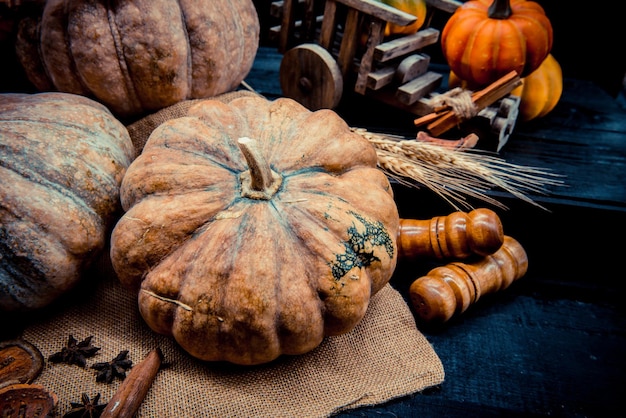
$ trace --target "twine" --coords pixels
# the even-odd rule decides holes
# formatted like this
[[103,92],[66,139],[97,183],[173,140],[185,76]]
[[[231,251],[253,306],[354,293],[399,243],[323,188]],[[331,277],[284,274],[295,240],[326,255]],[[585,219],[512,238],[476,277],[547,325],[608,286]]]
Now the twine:
[[458,87],[456,87],[444,93],[435,95],[431,100],[434,108],[444,107],[446,106],[450,107],[457,116],[465,120],[470,119],[477,115],[478,110],[472,99],[472,92]]

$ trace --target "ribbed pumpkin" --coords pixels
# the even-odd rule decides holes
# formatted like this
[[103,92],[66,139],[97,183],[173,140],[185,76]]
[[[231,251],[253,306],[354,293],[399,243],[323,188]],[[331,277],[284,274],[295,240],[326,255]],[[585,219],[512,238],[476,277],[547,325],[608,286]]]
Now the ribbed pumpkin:
[[553,110],[559,101],[563,90],[563,77],[561,68],[558,62],[550,53],[539,68],[529,75],[522,79],[522,84],[510,93],[521,98],[519,110],[519,118],[523,121],[529,121],[534,119],[543,117]]
[[317,347],[325,336],[347,333],[363,318],[371,297],[387,283],[395,269],[398,214],[388,179],[377,167],[376,150],[331,110],[310,111],[292,99],[282,98],[272,101],[256,97],[237,98],[226,104],[210,99],[191,106],[187,116],[165,122],[152,133],[141,154],[130,166],[121,186],[121,201],[126,212],[119,220],[111,236],[111,260],[121,282],[138,291],[139,310],[148,325],[156,332],[172,336],[184,350],[200,359],[249,365],[269,362],[283,354],[294,355],[305,353]]
[[427,8],[425,0],[378,0],[383,3],[405,12],[411,14],[417,18],[414,23],[406,26],[402,26],[389,23],[386,24],[385,29],[384,36],[397,35],[404,35],[416,33],[423,25],[425,21]]
[[542,7],[536,2],[524,0],[470,0],[459,6],[446,23],[441,34],[442,52],[452,71],[462,79],[477,85],[484,85],[494,82],[514,69],[523,78],[538,68],[551,50],[553,41],[553,32],[551,24]]
[[39,309],[51,303],[78,283],[84,270],[102,252],[116,217],[120,215],[119,189],[123,176],[135,153],[128,131],[103,105],[84,97],[63,93],[5,94],[0,95],[0,213],[0,311],[23,311]]
[[260,26],[253,0],[216,1],[212,0],[140,0],[115,2],[92,0],[51,0],[46,3],[38,30],[28,20],[22,23],[16,50],[31,82],[42,91],[57,90],[91,97],[104,104],[120,117],[131,117],[159,109],[186,99],[211,97],[232,90],[238,86],[251,69],[258,46]]

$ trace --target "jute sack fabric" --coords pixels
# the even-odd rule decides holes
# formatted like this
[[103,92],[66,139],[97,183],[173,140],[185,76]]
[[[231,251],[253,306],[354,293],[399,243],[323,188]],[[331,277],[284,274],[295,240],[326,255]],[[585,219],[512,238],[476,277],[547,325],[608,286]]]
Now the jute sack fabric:
[[[107,403],[122,382],[118,378],[109,384],[96,382],[96,371],[89,367],[98,362],[110,361],[123,350],[128,350],[128,356],[136,365],[154,348],[161,348],[167,367],[160,370],[138,412],[138,417],[324,417],[346,410],[367,405],[375,405],[399,397],[415,393],[444,382],[444,372],[442,363],[424,335],[419,332],[412,313],[401,295],[388,284],[373,296],[364,319],[348,334],[327,338],[315,350],[300,356],[284,356],[269,364],[250,367],[198,361],[182,350],[173,339],[155,333],[146,326],[138,311],[136,295],[122,286],[116,276],[105,253],[100,261],[88,272],[80,289],[65,300],[55,309],[26,326],[22,337],[38,347],[46,359],[52,354],[61,350],[70,335],[79,341],[91,336],[92,344],[101,348],[94,357],[87,359],[87,367],[46,362],[43,372],[34,382],[57,394],[59,401],[57,412],[59,416],[70,410],[70,402],[79,402],[82,392],[91,397],[101,394],[101,403]],[[184,102],[159,112],[130,126],[129,131],[139,151],[153,128],[169,118],[182,116],[191,103]],[[220,98],[227,100],[247,93],[233,92]]]

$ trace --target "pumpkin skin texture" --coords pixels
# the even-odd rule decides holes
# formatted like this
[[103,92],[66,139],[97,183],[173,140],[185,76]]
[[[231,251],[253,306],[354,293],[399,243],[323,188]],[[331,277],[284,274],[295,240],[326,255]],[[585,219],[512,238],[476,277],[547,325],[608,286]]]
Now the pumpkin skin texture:
[[72,288],[80,279],[82,273],[103,250],[116,217],[120,215],[119,189],[124,173],[134,157],[135,151],[127,130],[103,105],[85,97],[62,93],[42,93],[38,94],[0,94],[0,170],[2,178],[0,185],[0,293],[0,311],[31,311],[45,307]]
[[110,2],[99,0],[51,0],[46,3],[41,20],[39,31],[33,31],[32,26],[22,25],[16,48],[18,56],[31,82],[42,91],[48,90],[51,84],[57,90],[91,97],[107,106],[118,117],[127,118],[155,111],[183,100],[211,97],[235,89],[250,71],[258,46],[260,27],[258,16],[252,0],[215,1],[211,0],[142,0]]
[[552,111],[559,101],[563,90],[563,79],[562,70],[558,62],[550,53],[539,68],[529,75],[522,79],[522,85],[513,90],[511,94],[519,96],[520,98],[519,116],[522,121],[528,121],[546,116],[550,112]]
[[[485,85],[492,83],[514,69],[523,78],[539,67],[551,50],[553,41],[553,32],[551,24],[542,7],[536,2],[524,0],[470,0],[458,7],[446,23],[441,34],[442,52],[451,69],[456,75],[472,84]],[[493,11],[500,12],[496,16]]]
[[[342,334],[351,330],[364,316],[371,296],[388,283],[397,262],[395,235],[400,221],[390,185],[383,172],[377,169],[377,154],[369,142],[351,131],[340,117],[328,109],[312,112],[292,99],[282,98],[272,101],[255,97],[237,98],[227,104],[207,99],[189,109],[188,116],[166,122],[153,131],[140,156],[130,166],[121,186],[121,200],[125,212],[111,235],[111,262],[122,284],[137,290],[140,314],[154,331],[173,337],[185,351],[202,360],[250,365],[270,362],[282,354],[293,355],[306,353],[319,345],[325,336]],[[242,137],[252,138],[275,179],[265,197],[254,196],[247,182],[250,168],[236,142]]]

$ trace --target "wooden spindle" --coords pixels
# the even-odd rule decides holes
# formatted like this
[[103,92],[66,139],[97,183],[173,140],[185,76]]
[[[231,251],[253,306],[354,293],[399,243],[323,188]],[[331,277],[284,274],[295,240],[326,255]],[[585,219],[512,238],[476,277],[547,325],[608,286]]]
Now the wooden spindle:
[[424,322],[446,322],[455,315],[463,312],[483,295],[497,292],[506,288],[514,281],[522,277],[526,273],[528,266],[527,254],[518,241],[505,235],[503,244],[500,249],[493,254],[484,257],[473,263],[454,262],[433,269],[426,275],[414,281],[409,290],[410,299],[414,310]]
[[471,255],[485,256],[493,253],[501,247],[504,237],[502,224],[496,213],[486,208],[479,208],[467,213],[458,211],[446,216],[435,217],[429,220],[401,219],[397,238],[399,258],[409,259],[422,258],[447,259],[464,259]]

